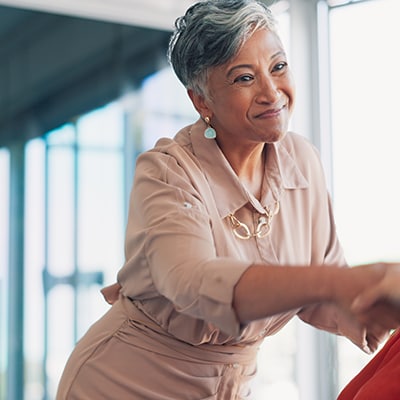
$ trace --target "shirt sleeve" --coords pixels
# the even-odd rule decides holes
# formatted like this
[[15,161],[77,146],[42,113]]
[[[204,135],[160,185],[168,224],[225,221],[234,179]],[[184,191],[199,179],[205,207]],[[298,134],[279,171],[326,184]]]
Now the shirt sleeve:
[[134,186],[131,197],[130,208],[126,237],[126,263],[119,273],[118,279],[122,286],[124,294],[135,299],[152,299],[161,296],[169,301],[176,312],[213,324],[226,333],[236,335],[240,332],[240,325],[232,306],[234,288],[244,271],[249,267],[249,263],[232,258],[218,257],[218,245],[224,238],[216,237],[212,229],[213,223],[202,198],[196,187],[199,183],[191,181],[177,160],[167,154],[150,152],[140,155],[136,169]]

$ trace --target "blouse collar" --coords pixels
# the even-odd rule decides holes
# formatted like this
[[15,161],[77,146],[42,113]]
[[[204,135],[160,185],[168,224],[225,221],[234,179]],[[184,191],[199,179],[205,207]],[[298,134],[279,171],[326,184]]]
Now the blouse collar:
[[195,155],[201,166],[212,191],[220,216],[224,218],[249,203],[261,214],[265,214],[264,205],[273,208],[274,202],[279,201],[285,190],[291,189],[308,188],[308,182],[302,173],[285,145],[287,136],[279,142],[268,145],[266,163],[266,172],[263,185],[264,191],[260,202],[250,193],[246,189],[223,154],[216,141],[205,138],[203,134],[204,128],[204,123],[200,118],[195,124],[182,130],[182,134],[188,135]]

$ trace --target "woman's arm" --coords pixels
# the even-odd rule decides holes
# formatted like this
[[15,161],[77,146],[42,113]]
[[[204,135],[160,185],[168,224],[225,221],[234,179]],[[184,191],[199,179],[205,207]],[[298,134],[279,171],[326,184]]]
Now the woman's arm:
[[234,295],[234,306],[239,320],[243,323],[299,308],[305,307],[312,304],[326,302],[334,302],[349,308],[356,295],[369,286],[381,280],[385,273],[385,265],[378,268],[372,264],[360,267],[347,268],[320,266],[301,267],[253,265],[245,271],[236,285]]
[[[368,323],[363,315],[353,312],[351,308],[352,303],[359,293],[383,279],[389,266],[385,264],[378,264],[349,268],[329,267],[325,266],[313,267],[279,267],[260,265],[255,265],[249,268],[242,276],[235,288],[234,297],[234,308],[241,323],[246,323],[250,321],[294,309],[303,309],[311,322],[316,318],[321,323],[321,314],[314,316],[315,310],[328,313],[323,319],[325,324],[319,328],[346,336],[362,349],[367,352],[375,351],[380,343],[386,338],[390,329],[398,326],[400,322],[395,309],[387,305],[373,308],[369,312],[370,319]],[[335,320],[332,315],[337,315]]]
[[331,267],[293,267],[257,265],[253,265],[245,271],[236,285],[234,293],[233,305],[240,323],[247,323],[251,321],[271,316],[280,313],[304,307],[308,305],[333,300],[333,276],[339,273],[339,268]]

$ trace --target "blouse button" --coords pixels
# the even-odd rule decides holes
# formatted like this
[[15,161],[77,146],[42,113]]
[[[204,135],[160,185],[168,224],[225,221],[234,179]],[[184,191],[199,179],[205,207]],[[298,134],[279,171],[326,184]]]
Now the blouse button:
[[259,338],[263,338],[267,335],[267,331],[268,330],[264,329],[260,332],[259,337]]

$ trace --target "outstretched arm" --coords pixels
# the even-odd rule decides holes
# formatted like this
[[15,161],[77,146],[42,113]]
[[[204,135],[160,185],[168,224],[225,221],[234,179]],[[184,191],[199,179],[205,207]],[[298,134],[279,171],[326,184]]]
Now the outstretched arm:
[[[335,319],[334,315],[342,321],[343,326],[324,326],[320,328],[333,332],[344,334],[366,352],[375,351],[381,341],[387,336],[389,329],[399,325],[393,317],[393,308],[385,306],[379,310],[370,310],[373,317],[373,323],[369,323],[359,314],[352,311],[351,306],[357,295],[367,288],[383,279],[387,267],[383,264],[349,268],[329,267],[277,267],[261,265],[254,265],[244,273],[235,288],[234,301],[234,307],[239,320],[243,323],[256,319],[263,318],[279,313],[296,309],[308,309],[312,312],[319,303],[324,311],[333,314],[326,316],[326,321]],[[344,327],[345,331],[340,330]]]
[[257,319],[264,318],[286,311],[303,308],[312,304],[327,302],[334,302],[344,307],[350,308],[351,304],[356,296],[363,290],[382,279],[385,273],[385,267],[378,268],[372,265],[354,268],[347,268],[320,266],[301,267],[283,266],[269,266],[260,264],[252,266],[245,271],[236,285],[234,295],[234,305],[238,318],[243,324]]

